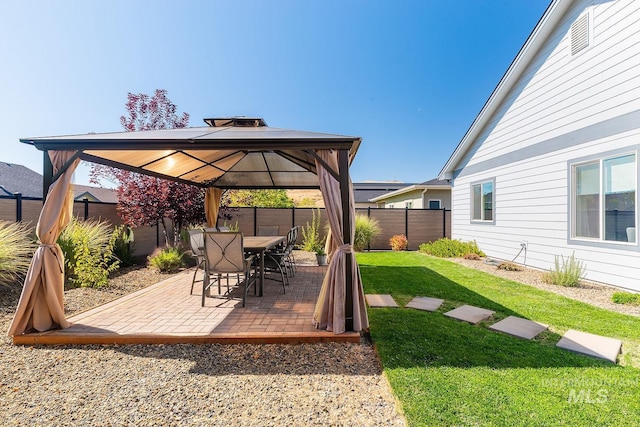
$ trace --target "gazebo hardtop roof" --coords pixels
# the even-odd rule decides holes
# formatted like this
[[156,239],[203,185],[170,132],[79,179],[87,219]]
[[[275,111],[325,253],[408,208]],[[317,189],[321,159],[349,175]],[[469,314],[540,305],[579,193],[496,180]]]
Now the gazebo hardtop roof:
[[204,187],[237,188],[318,188],[314,150],[323,149],[348,150],[352,160],[362,139],[357,137],[267,127],[262,119],[244,118],[204,119],[211,126],[157,130],[29,138],[20,138],[21,142],[30,144],[43,151],[56,150],[72,150],[78,152],[77,157],[91,162]]

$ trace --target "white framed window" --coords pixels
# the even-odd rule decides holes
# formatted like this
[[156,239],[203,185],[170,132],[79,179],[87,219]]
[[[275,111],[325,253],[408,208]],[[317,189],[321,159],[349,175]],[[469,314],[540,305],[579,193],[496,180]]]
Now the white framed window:
[[471,184],[471,220],[475,222],[495,222],[495,199],[494,195],[495,179],[478,182]]
[[571,233],[570,238],[576,240],[613,243],[636,243],[637,230],[637,156],[635,152],[628,152],[570,163],[571,183]]
[[442,209],[442,201],[439,199],[429,199],[428,202],[428,209],[435,209],[437,210]]

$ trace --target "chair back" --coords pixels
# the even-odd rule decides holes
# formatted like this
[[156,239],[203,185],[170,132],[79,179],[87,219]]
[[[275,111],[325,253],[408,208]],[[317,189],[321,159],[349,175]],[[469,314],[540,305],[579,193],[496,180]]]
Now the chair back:
[[190,246],[192,252],[194,256],[204,256],[204,243],[203,234],[202,230],[196,229],[191,229],[193,230],[188,230]]
[[275,225],[260,225],[262,226],[258,226],[258,231],[257,235],[260,236],[278,236],[279,234],[279,226]]
[[245,259],[243,243],[243,235],[239,232],[204,232],[204,241],[206,268],[209,273],[244,273]]

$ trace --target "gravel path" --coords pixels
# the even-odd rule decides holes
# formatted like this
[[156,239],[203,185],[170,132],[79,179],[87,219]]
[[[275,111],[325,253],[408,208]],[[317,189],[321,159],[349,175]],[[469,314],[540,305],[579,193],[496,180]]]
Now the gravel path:
[[[0,425],[73,426],[80,425],[103,426],[192,426],[405,426],[405,420],[396,410],[395,401],[372,346],[366,342],[359,344],[330,343],[294,345],[159,345],[34,347],[13,346],[5,335],[19,297],[19,289],[0,288],[0,326],[3,335],[0,342]],[[65,308],[68,316],[161,280],[166,277],[142,268],[128,271],[111,280],[108,289],[73,289],[65,292]]]

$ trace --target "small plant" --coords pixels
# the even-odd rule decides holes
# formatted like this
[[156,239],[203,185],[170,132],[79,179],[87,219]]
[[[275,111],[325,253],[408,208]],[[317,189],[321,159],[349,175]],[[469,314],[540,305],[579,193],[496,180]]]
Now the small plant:
[[79,287],[99,287],[107,285],[109,274],[119,268],[120,262],[113,252],[117,235],[111,230],[109,222],[97,220],[81,221],[74,217],[65,228],[58,239],[58,243],[62,250],[65,258],[65,279],[68,284]]
[[355,232],[353,246],[355,251],[361,251],[369,247],[370,243],[380,234],[381,230],[378,221],[365,215],[357,214],[355,217]]
[[582,278],[584,277],[585,272],[585,268],[582,262],[575,259],[573,252],[570,257],[566,259],[562,256],[555,256],[554,268],[544,274],[542,278],[544,282],[557,285],[570,287],[577,286]]
[[228,231],[231,232],[239,232],[240,230],[238,223],[238,221],[235,221],[235,224],[228,224],[226,220],[225,220],[222,226],[228,228]]
[[320,236],[321,220],[321,215],[319,209],[312,209],[312,219],[311,223],[307,222],[305,227],[301,227],[301,231],[303,238],[302,249],[309,252],[317,252],[317,248],[323,248],[324,244],[323,240]]
[[469,260],[480,260],[481,258],[478,254],[474,253],[468,253],[464,255],[463,258]]
[[136,259],[133,254],[134,242],[134,234],[132,228],[126,225],[120,225],[114,228],[115,241],[113,251],[114,254],[120,261],[121,266],[131,266],[136,264]]
[[496,267],[500,270],[511,271],[523,271],[523,267],[518,264],[511,262],[506,261],[501,263]]
[[30,264],[36,245],[34,240],[30,235],[30,229],[26,223],[16,223],[5,221],[0,221],[0,286],[6,286],[14,284],[23,278]]
[[395,235],[391,237],[390,242],[391,249],[394,251],[401,251],[406,250],[408,245],[408,241],[406,236],[401,234],[402,235]]
[[623,292],[614,292],[612,296],[612,302],[617,304],[640,305],[640,294],[635,293]]
[[438,257],[446,258],[455,257],[462,257],[471,253],[476,254],[482,258],[486,255],[479,249],[475,241],[463,242],[460,240],[453,240],[446,238],[442,238],[430,243],[424,243],[419,246],[419,252],[426,253]]
[[324,246],[317,246],[314,251],[318,256],[322,256],[326,255],[326,252]]
[[184,252],[178,247],[166,247],[162,248],[157,248],[148,258],[149,266],[165,273],[173,273],[179,271],[180,268],[184,266]]

